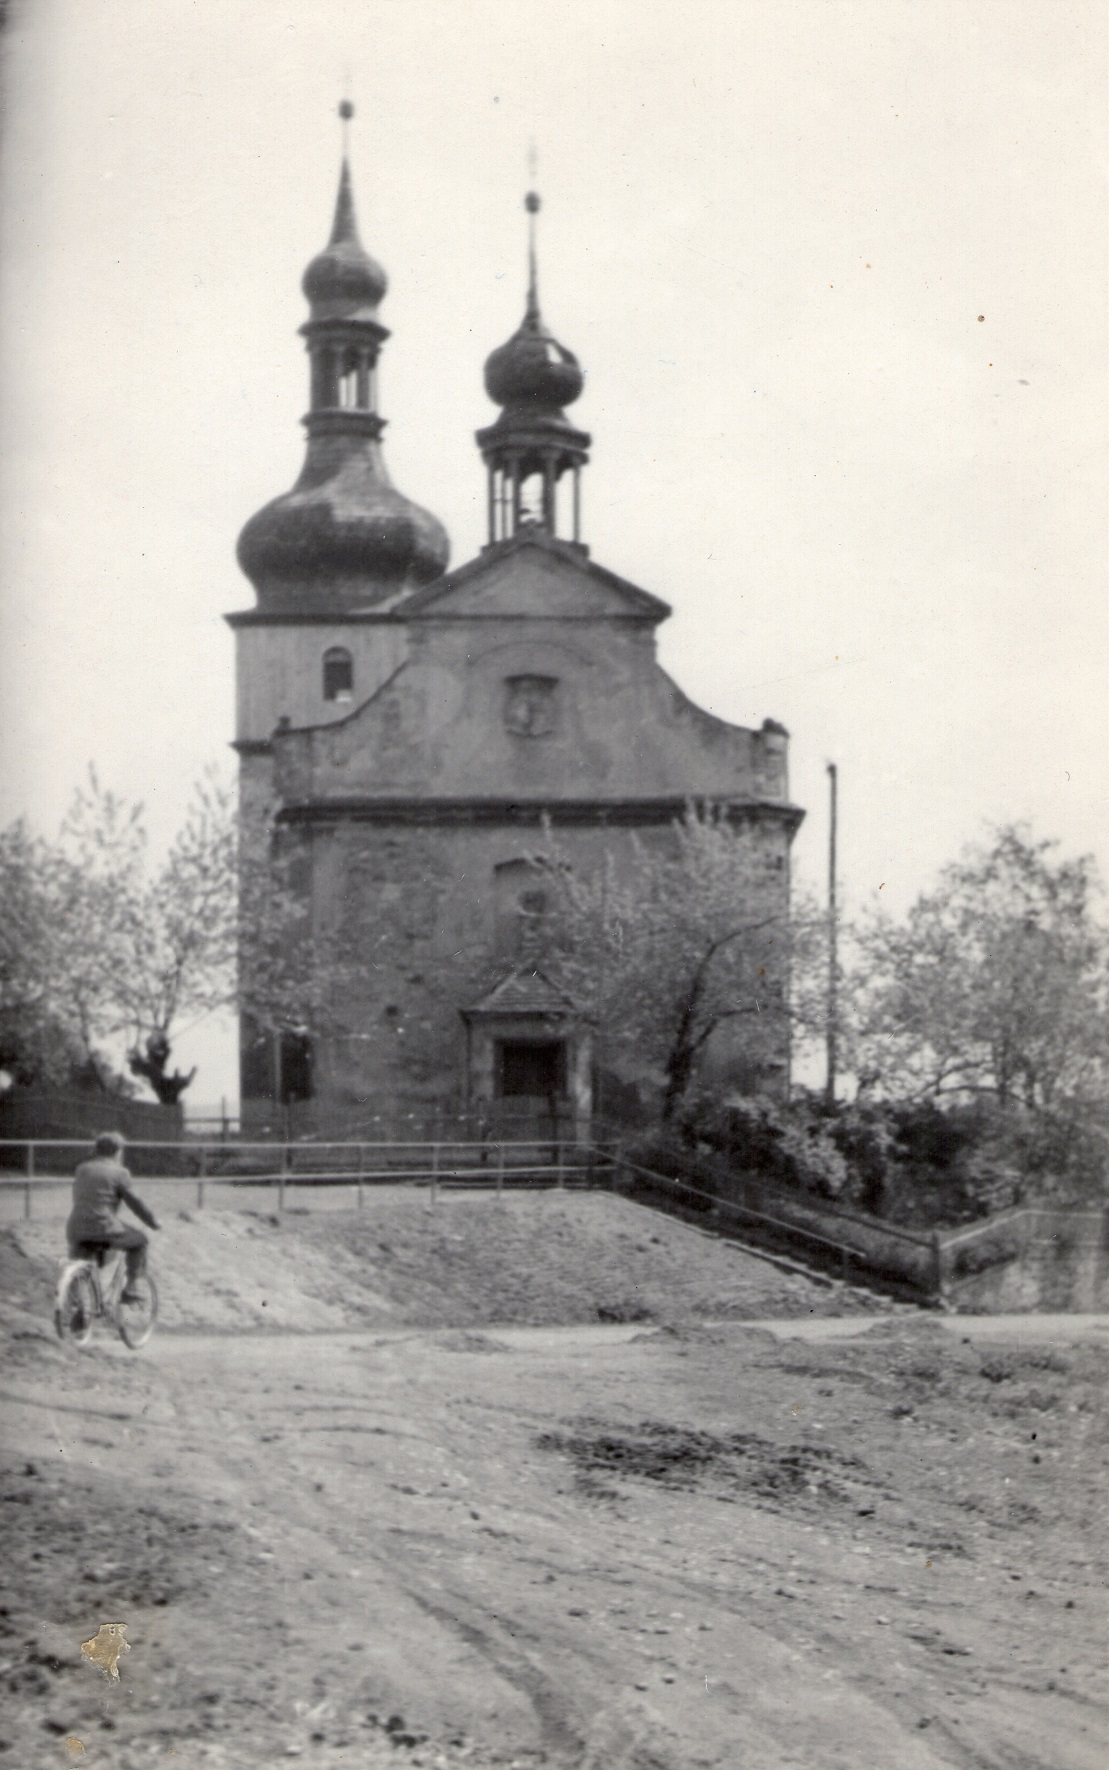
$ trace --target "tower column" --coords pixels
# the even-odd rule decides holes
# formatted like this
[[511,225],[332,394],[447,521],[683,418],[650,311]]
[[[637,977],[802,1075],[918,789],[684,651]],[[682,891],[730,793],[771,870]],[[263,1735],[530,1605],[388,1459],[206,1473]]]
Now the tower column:
[[517,533],[520,527],[521,517],[521,493],[522,487],[519,455],[512,455],[509,460],[512,490],[511,514],[512,518],[512,534]]

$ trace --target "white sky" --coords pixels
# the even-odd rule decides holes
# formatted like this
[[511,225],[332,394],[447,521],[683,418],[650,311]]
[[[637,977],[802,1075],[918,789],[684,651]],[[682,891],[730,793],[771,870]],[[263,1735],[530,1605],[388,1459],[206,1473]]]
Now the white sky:
[[[547,320],[584,363],[588,385],[573,414],[596,439],[585,481],[585,535],[597,559],[672,602],[661,658],[692,698],[731,721],[781,720],[792,730],[792,795],[810,811],[796,848],[801,876],[823,881],[828,759],[841,767],[841,874],[850,904],[882,896],[901,909],[987,820],[1020,819],[1109,865],[1106,552],[1106,12],[1101,0],[837,0],[693,0],[681,9],[637,0],[155,0],[15,0],[3,50],[4,569],[0,813],[53,829],[89,759],[114,789],[147,800],[158,834],[171,832],[193,779],[232,735],[232,646],[220,615],[252,601],[232,549],[245,518],[297,477],[307,387],[299,276],[328,233],[341,147],[334,107],[348,85],[358,107],[351,151],[362,238],[390,275],[382,381],[387,457],[397,486],[442,517],[460,565],[483,540],[484,478],[471,432],[494,414],[481,389],[481,363],[522,315],[528,140],[539,149],[541,300]],[[230,1082],[217,1063],[196,1091],[210,1099]]]

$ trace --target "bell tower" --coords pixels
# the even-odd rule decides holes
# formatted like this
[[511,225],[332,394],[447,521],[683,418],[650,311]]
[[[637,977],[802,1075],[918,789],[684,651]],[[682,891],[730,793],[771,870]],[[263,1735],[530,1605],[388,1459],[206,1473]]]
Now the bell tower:
[[[576,355],[557,341],[541,317],[538,296],[536,221],[541,198],[533,191],[524,198],[529,230],[527,299],[523,321],[511,338],[488,356],[483,378],[488,396],[503,409],[494,424],[475,433],[488,474],[488,545],[511,539],[526,528],[537,528],[555,537],[581,542],[580,470],[587,462],[591,436],[573,425],[562,409],[580,397],[585,379]],[[558,488],[566,475],[570,476],[571,508],[565,512]]]
[[[387,289],[386,273],[363,247],[357,228],[349,161],[344,153],[330,239],[304,272],[301,286],[309,303],[309,318],[301,328],[309,358],[309,409],[303,420],[308,439],[303,469],[292,490],[270,502],[246,523],[238,542],[238,562],[255,587],[259,609],[293,615],[353,612],[383,605],[395,594],[422,586],[443,574],[449,555],[448,536],[436,517],[400,494],[391,484],[380,445],[385,423],[377,411],[377,371],[381,348],[389,334],[377,311]],[[354,108],[345,101],[340,110],[345,130]]]

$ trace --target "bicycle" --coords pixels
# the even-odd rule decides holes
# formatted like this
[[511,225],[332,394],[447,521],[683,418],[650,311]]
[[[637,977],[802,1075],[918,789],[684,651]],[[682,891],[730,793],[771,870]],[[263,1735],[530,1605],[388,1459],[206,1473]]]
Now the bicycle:
[[103,1248],[96,1255],[66,1261],[59,1276],[55,1297],[54,1324],[59,1338],[77,1345],[88,1344],[95,1320],[103,1318],[113,1323],[125,1344],[134,1351],[145,1345],[153,1332],[158,1310],[157,1290],[150,1275],[140,1276],[133,1281],[132,1289],[139,1293],[139,1301],[123,1303],[125,1256],[121,1249]]

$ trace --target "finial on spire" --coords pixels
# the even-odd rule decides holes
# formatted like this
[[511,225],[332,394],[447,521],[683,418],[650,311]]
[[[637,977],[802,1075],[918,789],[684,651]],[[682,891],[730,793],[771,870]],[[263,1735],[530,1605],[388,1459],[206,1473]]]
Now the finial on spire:
[[342,129],[342,149],[344,161],[348,158],[350,143],[350,123],[355,114],[355,107],[351,100],[344,98],[338,106],[338,115],[341,121]]
[[528,252],[529,273],[527,303],[528,318],[537,319],[539,313],[537,280],[536,225],[535,218],[541,207],[541,199],[535,191],[529,191],[525,196],[524,205],[529,217],[529,233]]

